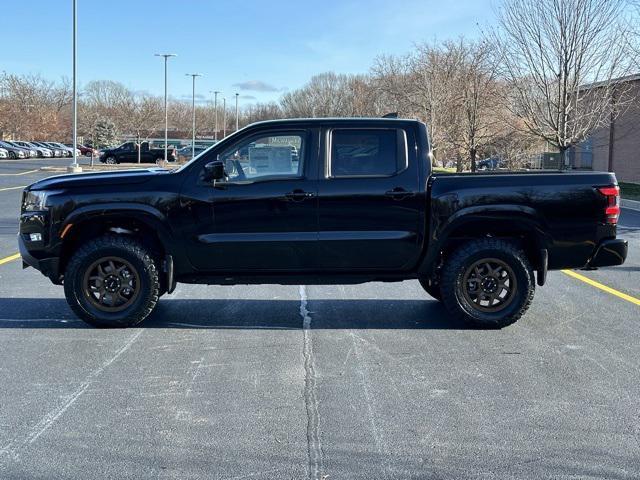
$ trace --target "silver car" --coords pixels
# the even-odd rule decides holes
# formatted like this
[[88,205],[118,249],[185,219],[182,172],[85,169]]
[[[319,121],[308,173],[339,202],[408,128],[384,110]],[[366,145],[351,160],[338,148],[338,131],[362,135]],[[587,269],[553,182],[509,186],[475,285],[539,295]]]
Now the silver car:
[[33,150],[37,153],[37,157],[44,158],[49,158],[53,156],[53,152],[49,148],[42,147],[30,142],[20,141],[14,141],[13,143],[26,148]]

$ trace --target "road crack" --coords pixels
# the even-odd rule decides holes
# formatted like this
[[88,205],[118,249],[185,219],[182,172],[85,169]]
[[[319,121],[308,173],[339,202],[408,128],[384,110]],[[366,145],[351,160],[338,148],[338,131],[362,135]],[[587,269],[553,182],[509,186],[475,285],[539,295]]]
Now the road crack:
[[315,366],[311,333],[311,320],[310,313],[307,308],[307,301],[306,286],[299,286],[300,302],[300,313],[303,323],[303,358],[305,375],[304,382],[304,399],[307,417],[307,429],[308,463],[307,471],[309,480],[322,480],[323,462],[322,447],[320,442],[319,429],[320,420],[316,387],[317,389]]

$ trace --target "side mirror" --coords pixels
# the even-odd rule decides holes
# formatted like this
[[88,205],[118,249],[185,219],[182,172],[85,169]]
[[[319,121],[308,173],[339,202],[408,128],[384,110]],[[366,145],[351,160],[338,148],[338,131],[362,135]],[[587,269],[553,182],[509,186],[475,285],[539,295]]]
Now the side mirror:
[[211,181],[219,180],[225,177],[224,164],[222,161],[217,160],[206,164],[204,168],[204,180],[208,182]]

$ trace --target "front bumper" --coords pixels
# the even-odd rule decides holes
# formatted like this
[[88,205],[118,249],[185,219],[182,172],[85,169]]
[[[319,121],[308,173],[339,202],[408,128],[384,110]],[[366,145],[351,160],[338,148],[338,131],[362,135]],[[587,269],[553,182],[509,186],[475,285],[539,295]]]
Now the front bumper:
[[601,267],[622,265],[626,260],[628,249],[628,242],[623,239],[609,239],[601,242],[596,249],[587,266],[588,267]]
[[24,268],[31,266],[38,270],[50,279],[55,284],[60,284],[59,263],[59,257],[43,258],[37,258],[31,254],[27,248],[22,234],[19,234],[18,241],[20,254],[22,258]]

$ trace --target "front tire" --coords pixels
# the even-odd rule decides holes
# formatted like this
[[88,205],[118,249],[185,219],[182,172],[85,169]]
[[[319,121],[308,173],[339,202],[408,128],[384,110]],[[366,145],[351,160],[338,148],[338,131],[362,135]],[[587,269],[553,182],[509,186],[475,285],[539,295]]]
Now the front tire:
[[449,312],[471,326],[484,328],[502,328],[514,323],[527,311],[534,297],[535,285],[533,270],[524,252],[511,242],[489,238],[469,242],[458,249],[446,260],[443,270],[441,288],[443,303]]
[[88,242],[73,255],[67,266],[64,277],[64,291],[68,303],[76,315],[88,324],[98,327],[130,327],[139,324],[151,313],[158,301],[160,290],[160,284],[157,266],[153,256],[142,244],[131,238],[111,235],[107,235]]
[[118,163],[116,158],[114,156],[110,156],[106,158],[105,161],[106,164],[112,164],[110,165],[116,164]]

